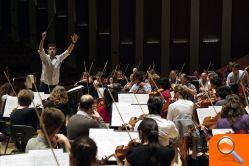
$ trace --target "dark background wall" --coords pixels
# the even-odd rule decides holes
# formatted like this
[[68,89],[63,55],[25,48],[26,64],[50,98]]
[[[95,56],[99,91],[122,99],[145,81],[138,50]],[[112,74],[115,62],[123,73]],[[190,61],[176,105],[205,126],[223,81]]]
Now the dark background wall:
[[[128,0],[0,0],[0,71],[8,70],[12,77],[20,77],[33,72],[39,78],[41,70],[41,63],[36,51],[40,38],[40,34],[47,29],[48,33],[47,42],[55,42],[59,53],[66,49],[70,40],[69,36],[75,31],[80,37],[76,47],[72,55],[63,62],[61,73],[61,84],[68,84],[77,80],[84,69],[84,61],[88,68],[93,61],[93,67],[92,74],[102,69],[106,61],[108,61],[107,71],[110,73],[118,64],[123,71],[129,63],[128,73],[130,73],[133,67],[138,66],[144,70],[155,64],[155,70],[163,74],[167,74],[170,69],[176,69],[180,70],[185,63],[184,72],[192,72],[197,69],[202,70],[207,69],[210,63],[209,70],[215,70],[226,64],[228,60],[240,57],[246,55],[249,51],[249,0],[243,0]],[[1,75],[1,83],[4,79]]]

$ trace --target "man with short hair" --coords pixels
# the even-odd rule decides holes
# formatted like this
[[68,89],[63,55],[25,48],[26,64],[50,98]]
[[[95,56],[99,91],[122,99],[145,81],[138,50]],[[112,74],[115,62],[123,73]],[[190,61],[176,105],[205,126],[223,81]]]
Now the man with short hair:
[[249,83],[249,79],[248,74],[246,70],[242,71],[244,70],[239,70],[240,66],[238,65],[240,64],[234,63],[232,67],[232,73],[231,71],[227,77],[227,85],[230,86],[236,84],[237,84],[241,81],[243,81],[243,83],[247,84]]
[[200,77],[199,82],[200,87],[199,88],[200,93],[201,92],[205,92],[209,90],[210,88],[211,90],[211,85],[209,79],[208,81],[208,77],[207,73],[203,72]]
[[78,36],[75,34],[74,33],[71,37],[71,43],[68,47],[66,51],[59,55],[56,55],[57,50],[56,49],[56,45],[53,43],[49,43],[48,46],[48,51],[47,49],[48,54],[45,53],[44,48],[44,41],[46,37],[46,32],[43,32],[42,35],[41,41],[40,41],[38,53],[39,53],[41,61],[42,61],[42,71],[40,80],[40,84],[39,91],[45,92],[46,93],[50,93],[50,92],[55,86],[59,84],[60,66],[61,68],[62,61],[68,57],[71,53],[78,39]]
[[[160,97],[158,96],[151,96],[148,101],[147,103],[148,105],[149,113],[146,117],[146,118],[150,118],[155,120],[157,123],[159,131],[159,143],[164,146],[165,146],[169,145],[170,141],[170,140],[174,140],[178,138],[178,131],[175,125],[172,121],[165,119],[160,116],[160,114],[162,110],[163,103]],[[141,122],[141,120],[135,124],[134,130],[135,130],[136,132],[138,127]]]
[[68,122],[67,129],[68,138],[71,140],[73,140],[81,136],[89,136],[89,129],[92,128],[107,128],[107,127],[102,118],[97,111],[93,109],[93,105],[94,101],[93,97],[90,95],[83,95],[80,99],[79,108],[77,113],[70,118]]

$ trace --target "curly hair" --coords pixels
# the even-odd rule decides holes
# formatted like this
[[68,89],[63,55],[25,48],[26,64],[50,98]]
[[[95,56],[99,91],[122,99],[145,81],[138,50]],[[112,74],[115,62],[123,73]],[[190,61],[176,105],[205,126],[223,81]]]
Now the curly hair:
[[237,95],[233,94],[227,96],[223,106],[222,108],[221,117],[223,118],[227,118],[231,125],[234,125],[232,124],[236,123],[237,119],[241,117],[241,116],[245,114],[245,110],[242,107],[242,105],[240,99]]
[[68,95],[65,88],[62,86],[56,86],[52,91],[49,98],[55,105],[58,105],[67,103],[69,99],[68,100]]
[[34,98],[34,94],[32,90],[23,89],[20,91],[19,92],[17,96],[18,100],[18,104],[21,106],[29,106],[33,100]]

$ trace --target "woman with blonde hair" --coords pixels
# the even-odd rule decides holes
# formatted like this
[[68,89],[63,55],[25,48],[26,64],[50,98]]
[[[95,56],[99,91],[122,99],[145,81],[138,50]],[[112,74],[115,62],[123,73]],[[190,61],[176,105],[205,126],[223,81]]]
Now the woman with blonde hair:
[[[73,112],[68,103],[69,99],[66,89],[62,86],[56,86],[52,91],[50,94],[50,96],[46,102],[44,103],[44,107],[52,107],[60,109],[63,113],[66,118],[70,118],[69,117],[72,113]],[[64,124],[61,128],[60,132],[59,133],[66,135],[66,119],[64,123]]]

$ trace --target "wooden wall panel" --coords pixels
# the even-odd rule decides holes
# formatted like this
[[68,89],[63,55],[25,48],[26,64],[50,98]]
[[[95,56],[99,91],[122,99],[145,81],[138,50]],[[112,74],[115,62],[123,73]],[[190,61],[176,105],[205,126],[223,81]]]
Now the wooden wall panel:
[[218,68],[219,68],[220,64],[221,46],[221,33],[222,19],[221,21],[222,13],[222,0],[201,0],[200,3],[200,31],[199,38],[200,36],[199,55],[199,66],[200,66],[199,70],[206,70],[208,67],[210,62],[211,62],[211,66],[210,66],[209,70],[214,70]]
[[232,54],[232,58],[240,57],[243,56],[249,52],[249,7],[249,1],[247,0],[233,0],[232,5],[233,9],[232,10],[232,41],[231,46]]
[[121,70],[125,70],[127,64],[129,64],[129,67],[127,73],[131,72],[133,67],[136,65],[135,62],[135,1],[133,0],[119,0],[119,35],[120,39],[119,44],[120,42],[119,51],[119,60],[121,63]]
[[171,28],[170,47],[170,69],[175,69],[180,70],[183,64],[185,63],[184,72],[188,72],[189,70],[189,56],[190,48],[189,50],[190,30],[190,1],[188,0],[171,0],[171,23],[170,30]]
[[109,64],[108,62],[107,71],[110,72],[111,70],[111,65],[112,67],[111,60],[111,0],[98,0],[96,1],[97,13],[97,26],[96,45],[96,59],[95,59],[97,67],[97,70],[102,70],[106,61],[108,60]]
[[145,72],[151,64],[152,67],[154,61],[155,65],[155,70],[160,72],[161,70],[161,19],[162,11],[161,13],[162,0],[153,0],[155,1],[148,0],[144,0],[144,56],[143,60],[144,60],[143,65]]

